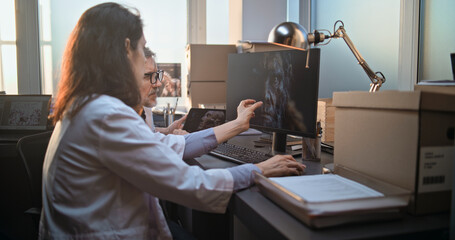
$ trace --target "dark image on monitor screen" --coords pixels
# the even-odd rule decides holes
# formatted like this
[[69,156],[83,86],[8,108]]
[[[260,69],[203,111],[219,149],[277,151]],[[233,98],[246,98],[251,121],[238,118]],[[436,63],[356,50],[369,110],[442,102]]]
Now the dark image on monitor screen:
[[195,108],[191,108],[188,114],[184,125],[182,129],[190,133],[202,130],[213,127],[218,126],[225,123],[225,109],[215,109]]
[[309,68],[305,68],[307,57],[307,51],[293,50],[235,54],[230,54],[228,65],[227,98],[226,112],[228,121],[237,117],[236,109],[240,101],[244,99],[254,99],[258,101],[263,101],[264,105],[255,111],[255,116],[250,122],[251,127],[274,132],[297,135],[312,138],[316,138],[316,126],[319,79],[320,49],[310,49]]

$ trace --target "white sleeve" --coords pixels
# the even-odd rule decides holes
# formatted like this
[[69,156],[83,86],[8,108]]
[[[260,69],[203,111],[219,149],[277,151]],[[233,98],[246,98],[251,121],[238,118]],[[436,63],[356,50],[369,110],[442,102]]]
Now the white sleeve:
[[145,121],[149,128],[157,135],[153,137],[170,147],[182,158],[184,153],[185,147],[185,141],[183,136],[169,135],[167,135],[157,132],[154,125],[153,118],[153,114],[152,109],[147,107],[143,107],[146,118]]
[[233,177],[228,170],[222,169],[202,170],[199,166],[188,166],[177,153],[167,145],[184,146],[184,137],[182,145],[178,140],[171,143],[163,141],[164,135],[153,134],[150,129],[139,116],[119,108],[106,115],[100,127],[99,152],[99,159],[106,167],[123,178],[134,186],[157,197],[175,202],[196,209],[217,212],[224,212],[226,208],[233,190]]
[[154,127],[153,114],[152,109],[148,107],[143,107],[145,116],[146,116],[145,120],[148,126],[151,128],[152,132],[156,132],[155,125]]

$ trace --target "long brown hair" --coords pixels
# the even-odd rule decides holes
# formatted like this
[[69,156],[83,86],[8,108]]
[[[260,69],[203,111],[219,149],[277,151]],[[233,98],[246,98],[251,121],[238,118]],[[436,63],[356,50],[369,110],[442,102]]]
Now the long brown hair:
[[54,108],[54,123],[62,119],[66,111],[72,117],[87,103],[96,97],[102,94],[113,96],[121,100],[128,106],[135,107],[140,104],[141,97],[127,54],[125,43],[126,38],[130,39],[132,49],[137,49],[138,41],[142,36],[142,21],[138,12],[134,14],[127,8],[115,3],[104,3],[95,6],[84,12],[71,34],[67,44],[63,58],[61,76],[56,102]]

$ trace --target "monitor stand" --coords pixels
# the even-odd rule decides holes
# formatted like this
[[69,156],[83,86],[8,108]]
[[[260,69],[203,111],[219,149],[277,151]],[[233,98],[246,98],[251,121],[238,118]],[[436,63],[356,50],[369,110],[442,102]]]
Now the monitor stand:
[[294,156],[301,155],[301,151],[297,151],[287,150],[287,134],[284,133],[274,132],[272,134],[272,154],[275,155],[279,154],[284,155],[290,155]]

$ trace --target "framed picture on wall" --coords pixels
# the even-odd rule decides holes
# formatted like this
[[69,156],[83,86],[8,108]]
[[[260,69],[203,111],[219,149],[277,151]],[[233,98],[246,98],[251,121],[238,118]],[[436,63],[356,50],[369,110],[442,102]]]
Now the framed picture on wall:
[[162,70],[164,71],[164,75],[162,83],[162,85],[158,90],[158,97],[181,97],[182,95],[181,84],[181,64],[179,63],[157,63],[158,69]]

